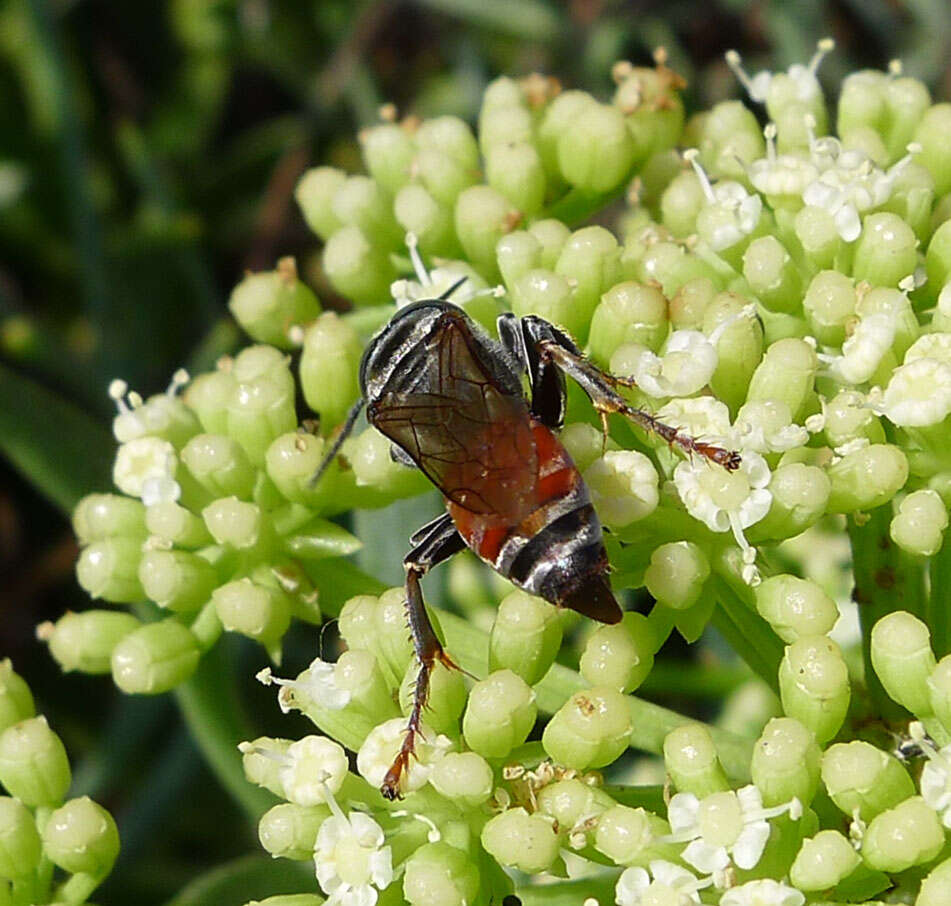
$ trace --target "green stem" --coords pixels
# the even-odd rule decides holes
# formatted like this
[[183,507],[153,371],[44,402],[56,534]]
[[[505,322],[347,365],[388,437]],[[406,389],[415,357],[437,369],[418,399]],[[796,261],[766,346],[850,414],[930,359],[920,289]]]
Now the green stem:
[[608,193],[595,193],[575,188],[570,190],[547,209],[542,216],[546,218],[557,219],[570,226],[575,226],[584,222],[622,194],[629,181],[626,177],[620,184],[619,188],[615,189]]
[[853,598],[859,608],[866,690],[879,713],[885,720],[900,720],[905,712],[888,697],[872,666],[870,650],[870,637],[872,628],[878,620],[890,613],[903,608],[906,576],[903,572],[898,550],[891,540],[889,532],[890,520],[890,506],[876,508],[863,519],[848,516],[847,527],[851,545],[854,581]]
[[939,552],[929,560],[930,592],[925,605],[925,620],[930,629],[933,648],[938,659],[951,652],[951,533],[947,533]]
[[72,876],[57,888],[55,898],[57,904],[65,904],[65,906],[81,906],[102,882],[105,877],[86,873],[80,873]]
[[718,604],[713,613],[712,623],[749,667],[766,682],[773,691],[778,692],[778,668],[783,655],[783,644],[766,621],[746,604],[722,576],[716,576],[713,581]]
[[270,793],[248,783],[244,775],[241,756],[237,749],[238,743],[254,736],[241,710],[235,690],[229,680],[227,665],[220,645],[203,656],[195,675],[175,689],[175,695],[187,726],[202,755],[223,786],[255,822],[275,801]]

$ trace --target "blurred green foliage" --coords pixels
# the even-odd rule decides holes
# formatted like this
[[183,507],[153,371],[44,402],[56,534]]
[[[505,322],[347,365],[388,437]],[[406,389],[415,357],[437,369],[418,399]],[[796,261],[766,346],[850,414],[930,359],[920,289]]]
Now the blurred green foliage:
[[[110,686],[91,678],[62,679],[31,636],[36,622],[84,604],[71,575],[76,551],[63,512],[81,491],[106,490],[111,445],[102,443],[111,407],[104,389],[118,375],[146,395],[162,387],[177,366],[207,367],[240,339],[224,305],[243,270],[271,267],[279,255],[293,254],[329,308],[336,303],[321,277],[312,240],[293,205],[293,186],[306,167],[317,161],[357,169],[356,129],[375,120],[380,104],[393,101],[402,113],[455,113],[473,121],[485,83],[500,72],[516,75],[538,70],[557,75],[565,85],[607,95],[614,60],[646,61],[659,44],[689,82],[688,103],[695,109],[739,92],[721,56],[735,46],[751,70],[809,59],[818,38],[832,34],[839,48],[822,69],[822,79],[836,85],[844,73],[900,57],[907,73],[923,78],[940,98],[951,97],[951,16],[945,0],[665,0],[363,0],[0,0],[0,451],[14,467],[0,474],[0,651],[14,659],[78,759],[74,793],[92,792],[115,813],[123,837],[123,856],[98,899],[101,904],[163,903],[193,880],[176,903],[222,902],[279,892],[270,866],[258,857],[238,865],[223,888],[210,867],[255,849],[252,833],[225,794],[209,782],[195,748],[168,700],[113,698]],[[270,695],[243,679],[242,692],[261,730],[273,716]],[[233,671],[248,674],[246,649],[233,643],[223,653]],[[297,661],[310,660],[314,639],[300,635]],[[62,482],[62,462],[73,460],[75,482]]]

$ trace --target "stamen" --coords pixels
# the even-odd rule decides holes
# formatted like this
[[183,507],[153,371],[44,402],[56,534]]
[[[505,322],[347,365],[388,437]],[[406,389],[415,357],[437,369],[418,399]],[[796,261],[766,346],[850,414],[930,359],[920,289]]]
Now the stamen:
[[179,368],[173,375],[166,391],[166,397],[174,398],[180,389],[187,385],[190,380],[190,376],[188,372],[185,368]]
[[695,148],[691,148],[683,151],[683,158],[691,164],[701,184],[706,200],[711,204],[715,204],[717,200],[708,176],[707,175],[697,159],[699,155],[699,150]]
[[425,287],[431,286],[432,282],[430,276],[423,263],[418,251],[418,241],[416,235],[409,231],[406,235],[405,240],[409,253],[413,268],[420,283]]
[[912,162],[914,155],[921,153],[923,149],[921,144],[916,142],[911,142],[906,147],[907,154],[889,168],[887,174],[889,180],[893,180]]
[[132,409],[137,409],[143,406],[144,402],[142,396],[135,391],[130,391],[127,397]]
[[726,331],[734,324],[745,318],[753,319],[757,316],[757,312],[755,304],[751,303],[742,308],[742,309],[719,324],[708,337],[709,342],[715,347]]
[[815,75],[824,58],[835,48],[835,43],[832,38],[828,37],[820,40],[817,44],[817,50],[811,59],[808,68],[809,72],[813,75]]
[[123,397],[128,393],[128,385],[126,381],[117,378],[110,382],[108,389],[108,394],[115,403],[120,414],[126,414],[130,412],[130,409]]
[[337,802],[332,792],[324,779],[320,779],[319,782],[323,788],[326,802],[335,818],[341,819],[349,825],[349,821]]
[[767,145],[767,157],[770,163],[776,163],[776,149],[775,142],[777,134],[777,127],[775,123],[771,122],[764,127],[764,135]]
[[890,79],[900,77],[903,73],[903,62],[899,59],[892,59],[888,64],[888,75]]
[[740,54],[736,50],[732,49],[725,52],[725,61],[738,80],[753,100],[754,98],[754,87],[753,82],[743,68]]

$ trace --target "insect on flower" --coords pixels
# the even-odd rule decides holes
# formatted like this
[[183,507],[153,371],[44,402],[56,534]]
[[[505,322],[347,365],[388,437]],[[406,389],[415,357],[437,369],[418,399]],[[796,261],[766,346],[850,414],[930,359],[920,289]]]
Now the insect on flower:
[[[649,412],[630,406],[616,390],[634,382],[605,373],[587,361],[569,336],[540,317],[502,314],[497,321],[499,342],[489,337],[457,306],[447,300],[461,280],[437,298],[404,306],[369,344],[363,356],[359,374],[362,398],[355,404],[313,481],[317,481],[355,424],[364,404],[369,422],[392,441],[391,454],[396,461],[419,468],[446,497],[447,512],[418,530],[410,539],[412,548],[405,558],[407,615],[419,668],[412,711],[403,744],[381,787],[384,797],[398,798],[401,778],[413,753],[434,662],[455,667],[436,636],[424,606],[419,580],[428,570],[468,547],[495,570],[526,591],[605,623],[617,623],[623,615],[607,580],[609,566],[600,523],[582,477],[555,433],[563,425],[567,374],[583,388],[601,415],[606,433],[608,414],[618,413],[691,455],[698,454],[733,471],[741,464],[738,454],[700,441],[656,420]],[[530,390],[527,399],[521,380],[527,374]]]

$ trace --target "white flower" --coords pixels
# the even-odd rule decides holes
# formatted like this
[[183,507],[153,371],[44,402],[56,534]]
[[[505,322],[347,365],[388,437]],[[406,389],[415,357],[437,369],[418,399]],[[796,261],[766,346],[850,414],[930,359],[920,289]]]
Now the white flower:
[[639,451],[618,450],[607,452],[592,463],[584,473],[585,481],[589,488],[594,506],[605,525],[620,528],[647,516],[655,510],[659,502],[658,475],[651,460]]
[[748,178],[755,189],[767,196],[800,196],[807,186],[819,176],[819,170],[813,161],[805,156],[793,153],[777,155],[775,147],[776,127],[774,123],[768,123],[764,130],[767,146],[767,157],[752,161],[748,168]]
[[892,315],[882,312],[876,312],[860,319],[853,332],[843,344],[841,356],[818,355],[819,360],[828,366],[832,377],[842,383],[857,385],[870,380],[894,342],[896,331],[896,321]]
[[921,427],[941,423],[951,412],[951,364],[931,358],[919,358],[895,369],[880,402],[880,409],[893,424],[903,427]]
[[660,840],[675,843],[690,842],[682,854],[682,859],[702,873],[710,874],[725,870],[732,861],[740,869],[751,869],[759,862],[770,834],[768,819],[787,812],[795,819],[802,815],[802,806],[795,798],[788,803],[768,809],[763,807],[761,794],[755,785],[748,785],[739,790],[712,794],[701,800],[692,793],[678,793],[672,797],[668,807],[668,818],[672,833]]
[[718,357],[715,346],[702,332],[693,330],[679,330],[673,332],[668,339],[663,355],[659,356],[647,347],[630,344],[620,347],[616,355],[621,354],[627,362],[633,359],[634,365],[630,376],[636,381],[638,388],[651,397],[684,397],[693,395],[707,385],[717,367]]
[[683,157],[693,166],[701,185],[708,206],[716,206],[720,215],[712,229],[712,234],[707,237],[710,247],[716,252],[730,247],[752,233],[758,224],[762,211],[762,198],[757,194],[750,194],[741,183],[733,181],[719,181],[714,187],[698,160],[699,151],[693,147],[684,152]]
[[810,437],[806,428],[792,423],[792,418],[788,405],[784,402],[772,400],[747,402],[740,410],[734,425],[738,445],[743,450],[750,450],[762,454],[774,452],[782,452],[805,445]]
[[[787,71],[786,76],[793,84],[798,101],[807,102],[821,96],[821,88],[815,75],[823,59],[835,47],[833,39],[825,38],[818,42],[816,52],[807,65],[793,64]],[[774,74],[768,71],[761,71],[751,78],[742,67],[740,55],[733,49],[724,54],[727,63],[754,102],[766,103]]]
[[323,891],[329,895],[324,906],[375,906],[379,893],[391,884],[394,877],[391,848],[386,845],[383,830],[373,818],[360,812],[352,812],[346,817],[331,794],[327,801],[334,815],[322,823],[318,831],[314,851],[316,877]]
[[762,879],[748,882],[730,889],[723,894],[720,900],[720,906],[801,906],[805,901],[805,895],[798,890],[787,885],[771,879]]
[[119,446],[113,468],[113,481],[120,490],[133,497],[140,497],[147,507],[160,502],[175,502],[182,492],[174,477],[179,462],[172,443],[156,437],[146,436],[131,440]]
[[716,443],[724,441],[731,433],[729,409],[724,403],[708,395],[694,398],[672,400],[659,409],[657,415],[659,420],[700,440]]
[[951,365],[951,334],[941,332],[922,334],[906,351],[903,363],[907,365],[914,361],[921,359],[934,359]]
[[348,773],[349,763],[344,749],[336,742],[325,737],[311,735],[291,744],[281,758],[279,777],[287,800],[300,806],[312,806],[327,802],[328,790],[332,795],[339,791]]
[[127,383],[120,379],[112,380],[107,391],[117,406],[118,413],[113,422],[113,434],[118,442],[122,443],[152,434],[160,433],[175,418],[171,408],[179,392],[190,380],[188,372],[182,368],[175,372],[164,394],[156,395],[144,403],[141,396],[134,391],[130,392]]
[[[373,786],[379,787],[392,764],[406,734],[406,718],[396,717],[376,726],[367,736],[357,755],[357,770]],[[409,770],[403,773],[404,792],[412,792],[421,788],[428,781],[433,763],[447,752],[453,743],[445,736],[436,734],[423,723],[415,741],[415,757]]]
[[699,889],[709,886],[712,882],[711,878],[700,880],[689,871],[673,863],[661,860],[654,860],[649,863],[649,871],[639,867],[626,868],[617,881],[615,890],[617,906],[640,906],[649,890],[651,895],[650,901],[653,905],[662,903],[666,906],[689,906],[700,903]]
[[498,297],[504,294],[504,286],[489,287],[470,267],[460,262],[451,262],[442,266],[427,270],[419,254],[417,237],[412,233],[407,233],[405,240],[417,280],[399,279],[391,285],[391,293],[398,308],[420,300],[438,299],[451,289],[451,301],[460,306],[476,297],[489,295]]
[[278,696],[278,702],[284,714],[293,709],[303,710],[312,705],[332,710],[339,710],[347,706],[352,698],[350,690],[341,687],[336,683],[335,674],[336,665],[317,658],[294,680],[283,679],[272,675],[270,668],[265,668],[257,674],[257,679],[265,685],[275,684],[281,687]]
[[940,815],[944,826],[951,829],[951,744],[937,751],[929,740],[921,723],[916,721],[909,725],[909,734],[926,756],[928,760],[922,771],[920,779],[920,790],[925,803]]

